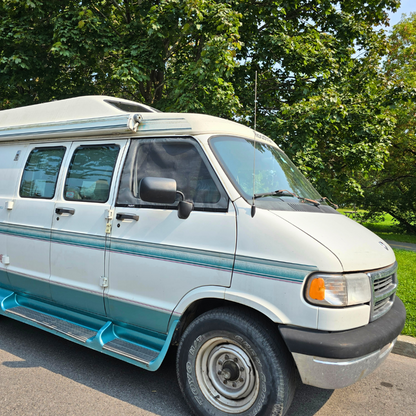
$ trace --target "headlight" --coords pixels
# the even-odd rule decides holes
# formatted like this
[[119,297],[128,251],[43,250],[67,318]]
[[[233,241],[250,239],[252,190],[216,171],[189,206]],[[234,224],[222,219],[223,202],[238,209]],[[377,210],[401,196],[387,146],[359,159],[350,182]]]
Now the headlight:
[[357,273],[353,274],[338,275],[322,274],[315,274],[309,277],[306,285],[305,296],[306,300],[314,305],[336,307],[342,307],[367,303],[371,301],[371,290],[369,277],[364,273]]

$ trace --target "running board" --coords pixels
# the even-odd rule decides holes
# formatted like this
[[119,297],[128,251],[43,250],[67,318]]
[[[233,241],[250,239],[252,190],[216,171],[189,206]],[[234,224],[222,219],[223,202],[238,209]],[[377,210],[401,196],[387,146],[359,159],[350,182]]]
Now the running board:
[[147,365],[158,357],[158,352],[124,340],[120,339],[116,339],[109,342],[104,345],[103,349],[138,361],[143,363]]
[[[6,316],[39,328],[64,338],[151,371],[157,370],[165,357],[178,321],[175,321],[171,327],[167,337],[161,338],[160,334],[151,335],[146,331],[140,333],[140,329],[130,330],[130,337],[143,340],[141,343],[122,338],[118,335],[120,327],[109,321],[102,321],[66,311],[60,308],[37,301],[33,301],[30,307],[19,304],[19,296],[12,292],[4,297],[4,291],[0,289],[0,313]],[[69,314],[83,323],[68,319]],[[124,328],[120,331],[124,334],[128,331]],[[88,320],[93,328],[85,324]],[[36,309],[36,307],[49,311],[47,312]],[[24,302],[28,302],[28,298],[24,298]],[[146,345],[145,339],[150,345]]]
[[18,306],[5,311],[6,312],[6,316],[10,314],[18,316],[42,326],[52,329],[67,336],[78,340],[85,343],[89,338],[96,336],[97,332],[72,323],[41,312],[36,311],[26,307]]

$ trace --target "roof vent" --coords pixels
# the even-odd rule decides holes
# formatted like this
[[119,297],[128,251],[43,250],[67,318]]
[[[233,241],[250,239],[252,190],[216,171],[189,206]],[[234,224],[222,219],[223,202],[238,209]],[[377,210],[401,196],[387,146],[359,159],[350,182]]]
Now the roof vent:
[[136,113],[137,112],[141,113],[145,112],[150,113],[160,113],[161,111],[149,106],[143,105],[144,104],[133,103],[123,102],[121,101],[103,100],[107,103],[117,108],[122,111],[132,113]]

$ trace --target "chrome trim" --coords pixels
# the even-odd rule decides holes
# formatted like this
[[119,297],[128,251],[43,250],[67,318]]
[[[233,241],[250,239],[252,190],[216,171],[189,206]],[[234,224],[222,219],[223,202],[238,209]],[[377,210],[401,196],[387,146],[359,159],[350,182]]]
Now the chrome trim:
[[396,339],[379,350],[364,356],[352,359],[332,359],[305,355],[297,353],[292,353],[303,383],[313,386],[326,389],[333,389],[346,387],[353,384],[371,373],[383,363],[393,348],[397,339]]
[[[398,284],[397,275],[397,270],[398,266],[396,261],[394,264],[386,268],[369,272],[367,274],[370,280],[372,293],[370,321],[371,322],[379,318],[388,312],[393,305]],[[378,290],[375,289],[376,283],[391,276],[391,280],[388,285]]]

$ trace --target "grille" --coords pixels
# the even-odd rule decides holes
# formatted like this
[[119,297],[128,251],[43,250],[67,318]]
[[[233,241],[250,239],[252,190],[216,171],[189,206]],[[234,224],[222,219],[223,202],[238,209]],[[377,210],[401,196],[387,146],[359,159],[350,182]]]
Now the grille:
[[392,284],[394,283],[393,280],[393,274],[383,278],[381,278],[374,281],[373,285],[374,291],[375,293],[379,293],[382,292]]
[[371,316],[369,321],[373,321],[379,318],[389,311],[393,305],[395,295],[397,288],[397,262],[391,266],[387,268],[367,273],[371,281],[372,289]]

